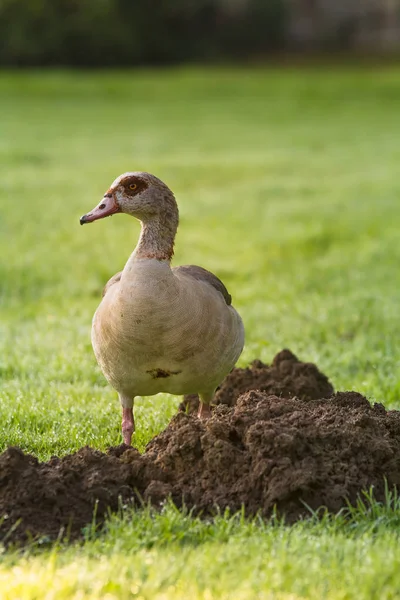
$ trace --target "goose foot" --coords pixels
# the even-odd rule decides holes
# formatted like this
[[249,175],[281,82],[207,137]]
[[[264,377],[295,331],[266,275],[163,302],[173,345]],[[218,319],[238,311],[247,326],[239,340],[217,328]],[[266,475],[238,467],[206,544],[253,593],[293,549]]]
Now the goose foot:
[[128,408],[122,407],[122,434],[123,440],[125,445],[131,446],[131,441],[135,428],[133,412],[133,408]]
[[205,420],[211,417],[211,409],[210,404],[212,399],[214,395],[214,393],[210,394],[199,394],[199,398],[200,402],[199,409],[197,415],[199,419],[201,419]]
[[211,416],[211,410],[210,405],[205,405],[202,403],[201,402],[197,415],[199,419],[208,420]]

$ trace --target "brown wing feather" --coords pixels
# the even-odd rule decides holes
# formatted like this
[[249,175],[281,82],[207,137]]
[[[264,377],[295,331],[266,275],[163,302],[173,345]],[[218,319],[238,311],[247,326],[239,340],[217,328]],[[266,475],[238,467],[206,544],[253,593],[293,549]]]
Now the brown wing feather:
[[182,266],[175,267],[172,269],[175,273],[177,272],[192,277],[197,280],[203,281],[214,287],[218,291],[222,294],[224,298],[227,305],[231,305],[232,300],[231,296],[223,283],[217,276],[205,269],[201,267],[193,265],[184,265]]
[[122,271],[117,273],[112,277],[111,277],[104,287],[102,296],[104,297],[110,287],[116,283],[120,281],[122,273]]

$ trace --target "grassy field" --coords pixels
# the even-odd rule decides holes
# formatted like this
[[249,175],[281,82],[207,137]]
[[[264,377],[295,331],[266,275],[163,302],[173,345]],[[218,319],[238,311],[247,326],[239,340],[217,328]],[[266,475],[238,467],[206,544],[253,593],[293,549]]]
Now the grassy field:
[[[115,177],[126,170],[148,170],[166,181],[175,192],[182,212],[174,264],[197,263],[216,272],[225,281],[244,320],[248,337],[240,365],[257,357],[268,362],[282,347],[288,347],[304,360],[315,361],[338,389],[355,389],[391,408],[400,408],[399,348],[400,228],[400,69],[363,69],[237,70],[103,73],[0,74],[0,92],[0,450],[15,444],[43,459],[68,453],[88,444],[102,450],[120,442],[120,410],[116,394],[106,384],[96,364],[90,344],[90,323],[106,279],[122,268],[138,237],[139,225],[122,214],[81,229],[78,218],[94,206]],[[107,532],[99,537],[89,530],[84,545],[2,554],[0,569],[0,599],[178,598],[291,599],[388,599],[400,597],[399,504],[386,507],[370,506],[355,512],[347,526],[342,520],[302,523],[291,528],[220,516],[216,523],[202,523],[169,507],[158,517],[147,512],[112,519]],[[166,425],[180,399],[162,395],[138,401],[136,445],[141,448]]]

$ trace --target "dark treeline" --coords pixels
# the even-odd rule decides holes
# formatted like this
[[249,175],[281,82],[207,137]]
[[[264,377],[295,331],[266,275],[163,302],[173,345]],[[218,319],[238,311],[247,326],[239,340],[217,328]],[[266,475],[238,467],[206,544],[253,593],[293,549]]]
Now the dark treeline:
[[281,49],[284,40],[286,17],[284,0],[0,0],[0,63],[7,66],[62,65],[78,66],[155,65],[177,63],[185,61],[207,61],[253,57]]

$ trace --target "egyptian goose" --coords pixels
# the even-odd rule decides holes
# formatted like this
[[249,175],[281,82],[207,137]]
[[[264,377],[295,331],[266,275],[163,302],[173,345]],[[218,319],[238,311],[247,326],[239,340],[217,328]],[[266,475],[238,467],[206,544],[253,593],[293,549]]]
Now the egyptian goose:
[[122,432],[124,443],[130,446],[134,428],[133,405],[135,396],[148,396],[163,392],[179,395],[197,393],[200,399],[199,418],[207,418],[210,414],[210,405],[217,387],[239,358],[244,344],[244,327],[240,316],[231,304],[231,297],[224,285],[214,274],[198,266],[170,267],[179,216],[177,204],[173,193],[160,179],[146,172],[129,172],[121,175],[113,182],[101,201],[92,211],[81,217],[80,224],[86,224],[119,212],[135,216],[141,223],[140,239],[123,270],[112,277],[105,286],[102,300],[93,318],[92,329],[92,344],[97,361],[106,378],[118,393],[122,407]]

